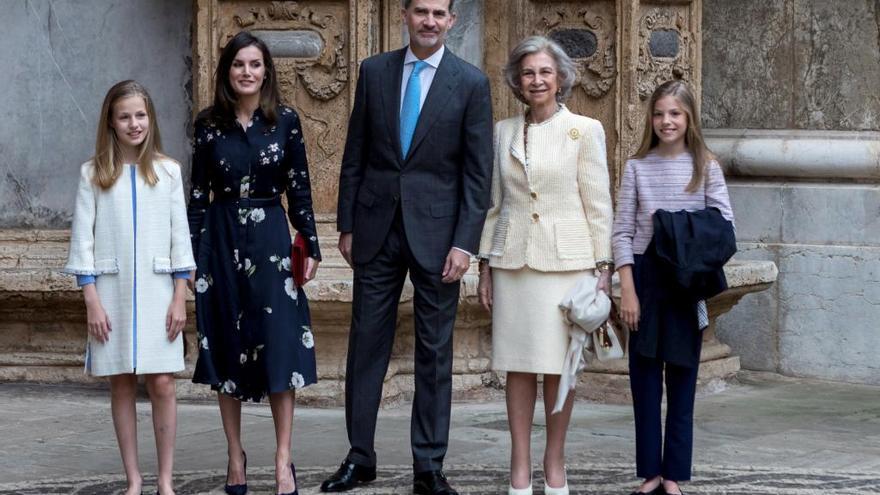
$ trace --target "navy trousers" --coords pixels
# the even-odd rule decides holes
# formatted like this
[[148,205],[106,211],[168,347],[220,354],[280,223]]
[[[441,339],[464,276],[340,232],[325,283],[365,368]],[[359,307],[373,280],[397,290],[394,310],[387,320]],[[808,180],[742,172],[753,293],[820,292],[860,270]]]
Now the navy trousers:
[[[629,353],[629,369],[635,421],[637,477],[647,479],[659,476],[672,481],[688,481],[691,477],[693,442],[693,414],[698,367],[684,367],[666,363],[659,359],[642,356],[637,353]],[[667,405],[665,443],[661,426],[661,405],[665,375]]]

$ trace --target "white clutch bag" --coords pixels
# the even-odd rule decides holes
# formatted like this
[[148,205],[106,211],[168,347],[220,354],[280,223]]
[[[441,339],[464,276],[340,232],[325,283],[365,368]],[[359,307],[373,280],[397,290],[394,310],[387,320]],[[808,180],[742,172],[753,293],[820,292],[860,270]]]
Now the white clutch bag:
[[[586,349],[593,352],[597,359],[602,362],[622,358],[625,354],[619,338],[614,324],[610,318],[593,332],[590,339],[587,344]],[[616,313],[612,303],[612,313]]]

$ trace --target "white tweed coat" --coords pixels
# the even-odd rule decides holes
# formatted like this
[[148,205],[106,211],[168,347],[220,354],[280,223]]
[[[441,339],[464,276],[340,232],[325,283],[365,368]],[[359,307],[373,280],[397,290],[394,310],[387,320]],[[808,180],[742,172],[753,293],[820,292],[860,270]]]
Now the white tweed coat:
[[546,122],[529,126],[527,151],[524,146],[524,116],[520,115],[497,123],[495,127],[494,169],[492,179],[492,205],[488,212],[481,239],[480,256],[489,259],[490,266],[505,269],[517,269],[527,266],[535,270],[546,272],[583,270],[594,268],[596,261],[611,260],[611,229],[613,216],[606,157],[605,134],[601,123],[594,119],[574,114],[564,107]]
[[133,165],[127,165],[116,183],[109,190],[103,190],[93,182],[94,167],[91,161],[81,166],[68,261],[63,271],[72,275],[97,275],[96,288],[111,325],[109,340],[103,344],[90,337],[87,345],[85,366],[88,373],[98,376],[132,373],[140,374],[174,372],[184,369],[182,336],[170,343],[166,337],[165,324],[167,312],[173,293],[172,272],[195,269],[195,265],[190,242],[180,167],[174,160],[162,159],[153,163],[159,180],[155,186],[149,186]]

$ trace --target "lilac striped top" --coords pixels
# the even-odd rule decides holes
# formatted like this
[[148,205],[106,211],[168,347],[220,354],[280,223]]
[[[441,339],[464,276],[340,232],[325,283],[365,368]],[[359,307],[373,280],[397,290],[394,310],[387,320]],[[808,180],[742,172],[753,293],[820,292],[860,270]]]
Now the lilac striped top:
[[633,254],[643,254],[651,240],[653,235],[652,215],[657,208],[672,211],[687,210],[692,211],[715,206],[727,220],[734,221],[727,188],[720,165],[715,161],[710,162],[703,187],[692,193],[684,191],[690,181],[693,169],[693,158],[689,152],[673,157],[661,157],[652,151],[644,158],[627,160],[618,194],[612,240],[615,265],[618,267],[633,263]]

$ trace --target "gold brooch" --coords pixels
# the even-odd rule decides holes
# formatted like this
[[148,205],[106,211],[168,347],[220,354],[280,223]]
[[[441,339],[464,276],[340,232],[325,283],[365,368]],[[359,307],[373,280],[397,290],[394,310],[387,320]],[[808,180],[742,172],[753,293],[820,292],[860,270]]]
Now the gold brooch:
[[580,133],[578,129],[577,128],[573,128],[569,130],[568,134],[571,139],[575,140],[579,139],[580,135]]

